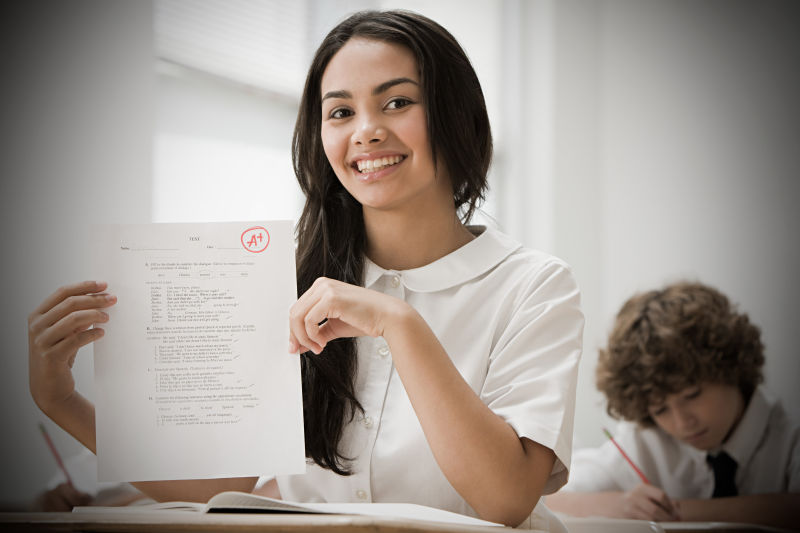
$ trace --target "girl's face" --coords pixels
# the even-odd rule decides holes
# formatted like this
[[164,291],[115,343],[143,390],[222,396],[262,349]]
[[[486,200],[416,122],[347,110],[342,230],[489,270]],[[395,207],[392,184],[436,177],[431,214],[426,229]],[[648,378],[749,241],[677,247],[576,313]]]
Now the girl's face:
[[395,44],[361,38],[351,38],[331,59],[321,79],[322,116],[321,137],[326,155],[341,184],[364,206],[365,216],[369,210],[395,210],[410,206],[423,207],[435,199],[453,203],[453,195],[449,180],[440,174],[437,180],[431,153],[420,77],[414,55],[406,48]]
[[729,436],[740,420],[745,407],[742,393],[737,386],[713,383],[703,383],[666,397],[663,402],[650,405],[649,410],[651,416],[658,426],[673,437],[698,449],[707,451],[719,447]]

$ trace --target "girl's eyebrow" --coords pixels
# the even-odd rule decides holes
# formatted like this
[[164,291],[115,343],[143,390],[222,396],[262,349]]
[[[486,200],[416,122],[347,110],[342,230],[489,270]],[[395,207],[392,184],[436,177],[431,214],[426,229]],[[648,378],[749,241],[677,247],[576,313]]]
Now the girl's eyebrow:
[[397,85],[405,83],[410,83],[417,86],[420,85],[415,81],[406,77],[401,77],[399,78],[391,79],[377,86],[372,92],[373,95],[377,95]]
[[[397,85],[405,83],[410,83],[419,86],[418,82],[406,77],[401,77],[399,78],[392,79],[382,83],[373,89],[372,94],[377,95],[384,92]],[[329,98],[340,98],[347,99],[352,98],[352,94],[348,91],[344,90],[328,91],[322,98],[321,101],[324,101]]]

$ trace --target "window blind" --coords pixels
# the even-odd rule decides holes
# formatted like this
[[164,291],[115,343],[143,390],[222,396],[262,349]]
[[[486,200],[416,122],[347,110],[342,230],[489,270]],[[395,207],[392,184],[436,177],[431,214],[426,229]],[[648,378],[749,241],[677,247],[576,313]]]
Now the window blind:
[[298,99],[303,87],[308,58],[308,0],[207,0],[197,1],[175,0],[155,0],[155,45],[158,58],[243,84]]

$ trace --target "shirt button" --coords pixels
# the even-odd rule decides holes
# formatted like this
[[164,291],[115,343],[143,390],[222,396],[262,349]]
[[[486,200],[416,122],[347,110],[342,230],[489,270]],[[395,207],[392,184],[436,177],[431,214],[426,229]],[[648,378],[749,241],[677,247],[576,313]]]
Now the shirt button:
[[388,347],[389,346],[383,346],[378,349],[378,353],[380,356],[385,357],[389,355],[390,351]]
[[367,497],[367,493],[363,490],[357,490],[356,493],[357,498],[361,500],[365,500]]
[[400,284],[400,277],[396,275],[391,278],[391,283],[392,287],[397,288]]
[[371,428],[373,425],[373,419],[370,417],[368,416],[363,419],[363,423],[366,428]]

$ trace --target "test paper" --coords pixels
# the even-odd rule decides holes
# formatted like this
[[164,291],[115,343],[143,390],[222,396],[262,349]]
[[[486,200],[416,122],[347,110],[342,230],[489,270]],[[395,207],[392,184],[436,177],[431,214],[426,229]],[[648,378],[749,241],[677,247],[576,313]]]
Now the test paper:
[[96,229],[93,245],[95,279],[108,282],[108,292],[118,297],[117,303],[106,310],[111,319],[102,326],[107,334],[94,344],[98,473],[99,481],[134,481],[290,474],[305,472],[301,385],[299,356],[288,353],[288,312],[297,295],[291,220],[247,223],[104,225]]

